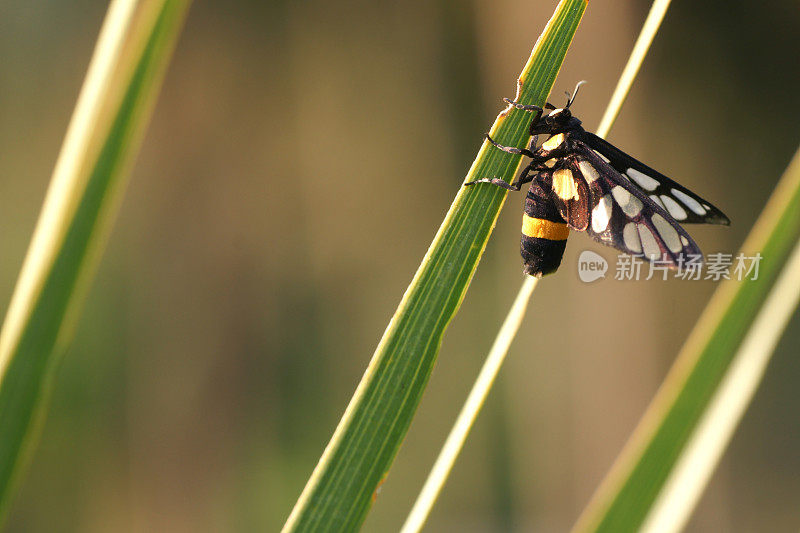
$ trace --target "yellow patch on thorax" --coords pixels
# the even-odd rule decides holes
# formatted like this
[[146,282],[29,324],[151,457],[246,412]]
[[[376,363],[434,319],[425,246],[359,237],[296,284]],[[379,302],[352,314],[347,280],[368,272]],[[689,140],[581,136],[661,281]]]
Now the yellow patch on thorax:
[[554,222],[544,219],[540,219],[531,217],[523,213],[522,230],[523,234],[529,237],[536,238],[543,238],[551,240],[566,240],[569,234],[569,229],[565,223]]
[[563,200],[578,199],[578,189],[572,171],[568,169],[561,169],[554,172],[552,178],[552,190]]
[[553,150],[559,146],[564,142],[565,138],[564,134],[561,133],[553,136],[542,144],[542,148],[548,151]]

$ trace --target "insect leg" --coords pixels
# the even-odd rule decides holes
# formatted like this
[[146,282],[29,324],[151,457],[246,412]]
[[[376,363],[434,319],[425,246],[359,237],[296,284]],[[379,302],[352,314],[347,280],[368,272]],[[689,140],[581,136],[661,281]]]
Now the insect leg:
[[532,170],[536,170],[536,163],[530,163],[522,172],[516,182],[510,184],[498,178],[491,179],[487,178],[475,180],[464,185],[467,186],[477,183],[489,183],[511,191],[519,191],[523,185],[532,181],[534,177],[531,173]]
[[498,186],[505,189],[512,191],[520,191],[522,183],[518,182],[514,184],[510,184],[503,180],[498,178],[484,178],[463,184],[468,187],[477,183],[487,183]]
[[523,184],[531,182],[535,176],[531,174],[533,172],[541,170],[537,162],[533,161],[526,166],[520,174],[517,182],[520,186]]
[[529,112],[535,112],[536,114],[533,123],[538,122],[542,115],[543,111],[541,107],[534,105],[527,105],[518,103],[508,98],[504,98],[503,100],[510,105],[518,109]]
[[499,144],[491,138],[491,137],[487,132],[486,137],[492,145],[501,150],[505,152],[515,154],[522,155],[533,158],[536,156],[531,150],[527,149],[522,149],[513,147],[509,147]]
[[[532,122],[537,122],[541,117],[543,110],[541,107],[532,104],[528,105],[519,103],[508,98],[504,98],[503,100],[510,105],[518,109],[525,111],[536,112],[537,114],[535,120]],[[552,110],[557,108],[552,104],[548,102],[544,104],[544,109]]]

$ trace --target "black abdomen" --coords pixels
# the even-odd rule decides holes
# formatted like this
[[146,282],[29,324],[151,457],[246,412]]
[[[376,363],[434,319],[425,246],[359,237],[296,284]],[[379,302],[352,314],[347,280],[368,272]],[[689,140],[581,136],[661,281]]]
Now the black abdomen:
[[565,221],[558,211],[548,192],[543,190],[541,183],[534,180],[526,196],[522,226],[521,253],[523,260],[525,273],[538,278],[556,271],[561,263],[569,231]]

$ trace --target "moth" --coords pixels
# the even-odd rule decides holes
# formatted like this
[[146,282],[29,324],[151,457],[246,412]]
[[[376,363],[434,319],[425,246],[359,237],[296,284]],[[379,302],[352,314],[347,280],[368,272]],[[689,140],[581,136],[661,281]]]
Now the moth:
[[[525,200],[522,228],[521,253],[526,274],[537,277],[556,272],[561,262],[570,230],[585,232],[596,241],[632,255],[678,269],[690,258],[702,257],[699,247],[679,223],[730,224],[729,219],[717,208],[701,197],[627,154],[596,135],[585,130],[570,110],[582,81],[571,95],[567,93],[566,107],[558,108],[547,102],[548,115],[540,106],[520,104],[509,99],[504,99],[510,106],[535,114],[529,128],[531,141],[527,149],[502,146],[486,135],[493,146],[506,152],[530,157],[530,161],[512,185],[498,178],[477,179],[464,185],[487,183],[518,192],[525,183],[531,184]],[[537,148],[538,135],[548,135],[547,139]]]

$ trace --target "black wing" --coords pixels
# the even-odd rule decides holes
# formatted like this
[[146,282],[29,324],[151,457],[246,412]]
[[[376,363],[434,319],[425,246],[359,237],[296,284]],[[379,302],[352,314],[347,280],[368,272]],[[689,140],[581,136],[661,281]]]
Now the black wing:
[[582,132],[579,138],[619,173],[626,177],[653,201],[668,211],[673,218],[683,223],[700,223],[729,225],[730,221],[721,211],[710,203],[674,181],[630,156],[596,135],[588,132]]
[[[661,260],[673,268],[680,268],[693,256],[703,256],[698,246],[667,210],[654,201],[635,186],[585,144],[577,140],[571,154],[564,159],[564,169],[570,172],[547,172],[552,178],[552,197],[563,217],[571,229],[585,232],[595,240],[629,254],[639,256],[649,260]],[[566,185],[558,181],[569,178],[574,179],[575,185]],[[582,211],[575,206],[586,206]]]

